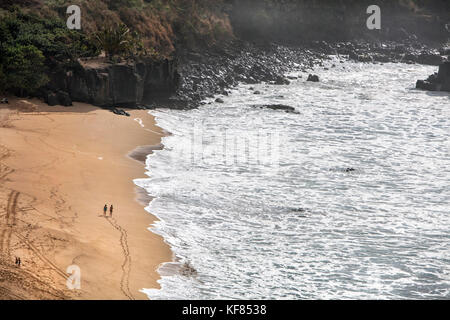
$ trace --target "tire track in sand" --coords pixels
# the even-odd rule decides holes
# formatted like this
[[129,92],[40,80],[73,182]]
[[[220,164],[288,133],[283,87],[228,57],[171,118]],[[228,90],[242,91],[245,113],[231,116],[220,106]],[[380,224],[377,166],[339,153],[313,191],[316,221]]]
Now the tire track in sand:
[[10,249],[11,243],[11,236],[13,232],[13,228],[16,223],[16,214],[17,204],[20,192],[12,190],[8,197],[6,209],[6,213],[5,217],[6,223],[5,228],[2,232],[0,240],[1,245],[0,246],[0,252],[5,254],[9,257],[11,257],[11,253]]
[[12,299],[19,300],[26,300],[25,298],[21,296],[14,293],[8,289],[3,287],[0,287],[0,296],[5,297],[9,299],[14,298]]
[[57,266],[43,254],[30,242],[27,239],[17,232],[14,232],[14,233],[31,251],[43,262],[49,266],[54,270],[62,277],[65,279],[68,279],[69,275]]
[[120,243],[122,248],[123,253],[125,257],[124,261],[121,267],[122,269],[122,275],[120,284],[121,290],[125,296],[126,296],[131,300],[135,300],[130,290],[129,285],[129,279],[131,267],[131,258],[128,245],[127,238],[127,233],[125,229],[120,226],[114,218],[110,217],[111,218],[106,218],[109,223],[117,230],[121,233],[120,239]]
[[0,240],[1,248],[0,252],[5,253],[10,257],[11,252],[10,251],[11,237],[13,233],[21,242],[22,242],[43,262],[49,266],[65,279],[66,279],[70,276],[57,266],[43,254],[25,237],[15,230],[14,231],[14,227],[16,223],[17,205],[20,192],[12,190],[8,198],[6,213],[5,220],[6,218],[6,229],[3,230]]

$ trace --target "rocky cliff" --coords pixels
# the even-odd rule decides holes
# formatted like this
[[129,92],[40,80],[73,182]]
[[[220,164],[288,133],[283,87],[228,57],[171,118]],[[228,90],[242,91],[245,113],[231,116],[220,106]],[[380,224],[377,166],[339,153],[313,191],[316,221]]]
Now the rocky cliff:
[[177,64],[175,60],[154,61],[150,59],[141,59],[134,61],[127,61],[113,64],[101,59],[92,59],[88,60],[80,60],[77,67],[67,71],[63,74],[59,73],[53,75],[51,83],[46,94],[46,100],[51,105],[59,104],[66,105],[71,105],[71,101],[87,102],[102,107],[136,107],[158,99],[164,99],[168,97],[176,90],[178,82]]

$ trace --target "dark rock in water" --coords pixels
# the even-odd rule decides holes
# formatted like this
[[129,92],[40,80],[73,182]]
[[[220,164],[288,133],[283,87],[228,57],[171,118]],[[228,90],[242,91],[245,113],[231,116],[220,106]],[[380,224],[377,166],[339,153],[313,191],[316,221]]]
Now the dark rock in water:
[[446,91],[450,92],[450,62],[445,62],[440,65],[438,73],[436,73],[430,76],[425,80],[418,80],[416,84],[416,88],[419,89],[433,91]]
[[287,76],[288,79],[292,80],[296,80],[299,78],[296,76]]
[[279,85],[289,85],[290,83],[291,82],[287,79],[281,76],[279,76],[279,78],[278,76],[276,80],[275,78],[274,84]]
[[220,103],[224,103],[224,100],[220,98],[217,98],[215,101],[215,102]]
[[254,91],[254,94],[257,95],[261,94],[261,92],[259,91]]
[[180,272],[183,276],[188,277],[194,277],[198,275],[198,273],[194,267],[189,263],[191,262],[185,262],[185,263],[181,265],[181,272]]
[[57,95],[57,99],[58,99],[60,105],[65,106],[72,106],[72,100],[67,92],[62,91],[58,91]]
[[352,52],[349,52],[349,59],[352,60],[360,62],[371,62],[373,61],[373,57],[371,55],[367,54],[359,54],[354,51],[350,51]]
[[436,83],[432,83],[426,80],[417,80],[416,84],[416,88],[418,89],[430,91],[439,91],[439,85]]
[[272,109],[270,110],[284,111],[290,113],[298,113],[295,109],[295,108],[290,106],[279,104],[274,104],[272,105],[258,105],[255,107],[263,108]]
[[319,82],[319,77],[316,75],[309,74],[307,80],[307,81],[314,82]]
[[355,172],[357,170],[353,168],[346,168],[344,171],[347,173],[351,172]]

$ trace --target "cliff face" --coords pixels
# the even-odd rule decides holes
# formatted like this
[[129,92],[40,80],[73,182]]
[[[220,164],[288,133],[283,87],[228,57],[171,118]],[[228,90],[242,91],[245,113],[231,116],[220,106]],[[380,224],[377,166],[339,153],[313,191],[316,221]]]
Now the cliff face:
[[[176,61],[172,60],[166,60],[157,62],[150,60],[139,60],[132,62],[126,62],[115,64],[107,63],[95,60],[80,61],[80,66],[73,70],[69,71],[64,75],[58,75],[53,78],[53,91],[59,92],[55,95],[52,91],[46,98],[50,104],[66,104],[61,97],[65,95],[60,92],[65,92],[69,95],[71,100],[90,103],[102,107],[135,107],[147,103],[152,100],[160,98],[166,98],[176,90],[178,82],[178,77]],[[51,102],[55,96],[59,101]]]

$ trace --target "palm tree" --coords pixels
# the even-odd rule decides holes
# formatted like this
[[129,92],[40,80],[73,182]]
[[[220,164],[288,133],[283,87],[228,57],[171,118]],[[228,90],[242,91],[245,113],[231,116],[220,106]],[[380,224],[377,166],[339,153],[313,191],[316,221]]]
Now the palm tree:
[[133,40],[130,34],[129,28],[126,25],[122,24],[120,25],[111,26],[103,29],[95,34],[94,39],[97,44],[101,49],[105,51],[106,56],[109,57],[126,53],[132,49],[133,45]]

